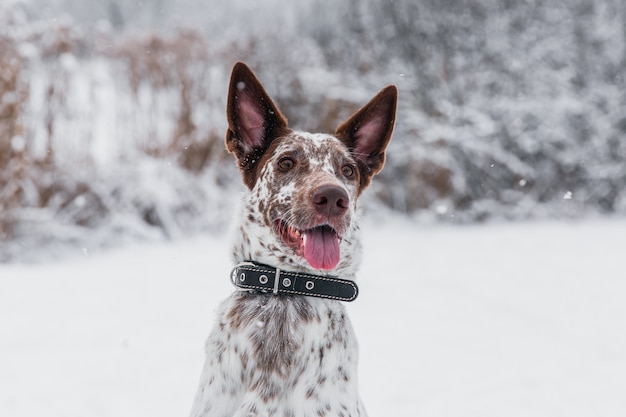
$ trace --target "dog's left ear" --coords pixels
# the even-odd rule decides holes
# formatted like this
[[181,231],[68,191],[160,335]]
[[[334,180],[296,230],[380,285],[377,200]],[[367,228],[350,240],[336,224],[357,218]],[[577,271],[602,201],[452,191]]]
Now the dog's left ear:
[[396,87],[392,85],[383,89],[363,107],[338,127],[335,134],[349,149],[359,166],[361,181],[361,190],[369,185],[373,176],[382,170],[385,160],[385,150],[391,138],[394,126],[396,111],[398,91]]

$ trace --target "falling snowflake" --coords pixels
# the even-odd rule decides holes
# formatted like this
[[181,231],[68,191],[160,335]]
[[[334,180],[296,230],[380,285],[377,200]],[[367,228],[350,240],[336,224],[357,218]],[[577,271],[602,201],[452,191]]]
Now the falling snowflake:
[[447,213],[448,212],[448,208],[446,204],[440,204],[435,207],[436,212],[440,215],[443,215]]

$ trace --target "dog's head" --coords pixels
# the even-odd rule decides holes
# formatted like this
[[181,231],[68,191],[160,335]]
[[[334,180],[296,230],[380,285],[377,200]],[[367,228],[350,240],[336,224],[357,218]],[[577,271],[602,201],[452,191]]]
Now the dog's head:
[[355,220],[357,198],[384,165],[386,148],[390,140],[394,124],[398,89],[393,85],[383,89],[362,108],[338,127],[334,135],[299,132],[288,128],[286,119],[272,101],[252,71],[244,63],[236,63],[232,72],[227,106],[228,128],[226,136],[226,148],[235,156],[245,184],[250,190],[246,203],[244,222],[241,232],[241,240],[235,250],[235,257],[267,263],[285,268],[292,267],[329,271],[350,269],[355,242]]

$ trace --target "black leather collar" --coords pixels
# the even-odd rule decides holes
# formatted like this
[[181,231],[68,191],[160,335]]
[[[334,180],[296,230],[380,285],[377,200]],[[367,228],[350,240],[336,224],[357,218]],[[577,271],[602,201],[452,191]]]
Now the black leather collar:
[[350,302],[358,297],[358,287],[353,281],[331,276],[320,276],[297,272],[284,271],[274,267],[250,261],[246,261],[235,266],[231,273],[231,282],[238,288],[268,292],[275,294],[291,294],[309,296]]

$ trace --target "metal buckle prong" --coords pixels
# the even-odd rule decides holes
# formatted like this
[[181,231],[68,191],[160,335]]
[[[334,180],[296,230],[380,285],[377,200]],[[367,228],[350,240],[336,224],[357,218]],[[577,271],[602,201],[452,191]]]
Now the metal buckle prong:
[[279,281],[280,275],[280,269],[276,267],[276,271],[274,285],[273,294],[276,295],[278,294]]

